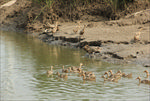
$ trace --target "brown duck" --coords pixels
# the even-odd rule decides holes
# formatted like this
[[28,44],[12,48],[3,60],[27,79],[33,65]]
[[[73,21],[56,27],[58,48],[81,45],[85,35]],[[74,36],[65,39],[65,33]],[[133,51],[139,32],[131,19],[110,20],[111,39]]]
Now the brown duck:
[[51,66],[51,70],[47,70],[47,73],[48,77],[53,74],[53,69],[52,71],[53,67],[54,66]]
[[60,74],[59,72],[55,73],[59,76],[57,77],[64,78],[68,78],[68,74]]
[[85,74],[83,74],[83,80],[96,81],[96,77],[91,77],[93,76],[90,77],[86,77],[85,79]]
[[82,64],[81,62],[79,68],[77,67],[74,66],[70,68],[74,71],[79,71],[79,70],[80,67],[80,70],[83,65],[83,62]]
[[118,82],[118,78],[110,78],[106,79],[105,75],[103,75],[102,78],[104,78],[104,81],[109,81],[114,82]]
[[122,77],[125,77],[132,78],[132,73],[128,74],[122,73]]
[[150,80],[142,80],[142,82],[140,77],[135,78],[138,79],[139,79],[139,83],[150,84]]
[[79,35],[84,35],[85,30],[86,26],[85,24],[83,28],[79,33]]
[[64,65],[62,68],[62,72],[64,73],[68,73],[68,69],[64,69]]

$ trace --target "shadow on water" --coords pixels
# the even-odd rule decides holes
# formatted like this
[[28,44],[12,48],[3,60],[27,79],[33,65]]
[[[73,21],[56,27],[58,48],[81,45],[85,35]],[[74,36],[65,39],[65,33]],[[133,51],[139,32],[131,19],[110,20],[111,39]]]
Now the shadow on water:
[[[4,97],[1,99],[10,100],[10,99],[17,100],[47,100],[99,100],[122,100],[126,99],[129,100],[138,99],[145,100],[149,99],[149,85],[142,84],[138,87],[138,81],[134,79],[140,75],[145,80],[143,72],[146,68],[149,72],[150,69],[143,67],[132,65],[117,65],[105,63],[98,60],[88,59],[84,57],[85,52],[82,50],[59,46],[50,45],[46,44],[41,41],[37,39],[32,40],[34,39],[28,35],[17,33],[9,32],[5,32],[1,31],[0,46],[1,44],[1,65],[2,83],[1,81],[2,86],[2,90]],[[68,79],[66,80],[59,78],[56,74],[57,71],[62,72],[62,66],[65,65],[65,69],[72,65],[78,67],[81,61],[84,65],[82,68],[86,71],[93,71],[96,76],[96,82],[87,81],[83,81],[81,76],[80,78],[77,73],[68,73]],[[119,70],[128,73],[133,72],[133,78],[131,79],[125,78],[121,78],[118,83],[106,82],[104,83],[101,77],[104,73],[104,72],[109,70],[112,69],[114,73]],[[50,67],[51,65],[55,66],[53,70],[54,74],[53,76],[47,77],[46,72]]]

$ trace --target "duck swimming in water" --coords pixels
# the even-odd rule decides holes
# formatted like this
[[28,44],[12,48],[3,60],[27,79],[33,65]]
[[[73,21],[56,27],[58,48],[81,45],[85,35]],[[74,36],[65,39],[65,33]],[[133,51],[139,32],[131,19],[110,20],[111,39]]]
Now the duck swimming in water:
[[125,77],[132,78],[132,73],[128,74],[122,73],[122,77]]
[[64,65],[62,68],[62,72],[64,73],[68,73],[68,69],[64,69]]
[[104,81],[109,81],[114,82],[118,82],[118,78],[110,78],[106,79],[105,75],[103,75],[102,78],[104,78]]
[[53,67],[54,66],[51,66],[51,70],[47,70],[47,73],[48,77],[53,74],[53,69],[52,71]]
[[139,83],[150,84],[150,80],[143,80],[141,81],[140,75],[139,77],[135,78],[138,79],[139,79]]
[[96,77],[95,76],[87,77],[85,79],[85,74],[83,74],[83,80],[96,81]]

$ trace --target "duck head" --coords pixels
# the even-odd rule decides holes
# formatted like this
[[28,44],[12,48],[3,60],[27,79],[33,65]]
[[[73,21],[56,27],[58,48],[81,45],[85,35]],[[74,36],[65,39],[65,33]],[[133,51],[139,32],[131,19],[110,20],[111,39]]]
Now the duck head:
[[137,79],[141,80],[140,76],[136,78],[137,81]]
[[145,73],[149,73],[146,69],[144,72]]

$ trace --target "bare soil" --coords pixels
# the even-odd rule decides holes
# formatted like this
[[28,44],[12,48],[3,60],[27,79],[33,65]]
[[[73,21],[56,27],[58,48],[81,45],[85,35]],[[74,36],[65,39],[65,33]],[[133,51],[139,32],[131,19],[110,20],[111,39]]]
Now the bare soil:
[[[96,4],[90,5],[86,8],[80,8],[75,12],[72,11],[71,17],[67,17],[67,13],[62,16],[62,12],[65,13],[65,10],[60,11],[57,9],[51,9],[51,11],[47,12],[50,9],[46,9],[40,13],[41,9],[39,6],[33,6],[36,5],[27,0],[18,1],[16,3],[8,7],[4,7],[0,9],[1,16],[0,24],[1,28],[10,29],[10,30],[17,29],[25,29],[25,31],[32,33],[32,36],[36,37],[42,40],[51,44],[55,44],[66,45],[72,47],[78,47],[83,48],[87,51],[88,55],[87,56],[91,58],[99,58],[105,61],[113,63],[134,63],[141,64],[148,67],[150,66],[150,33],[149,29],[150,23],[150,7],[149,2],[146,3],[141,1],[135,4],[129,6],[130,9],[125,10],[122,13],[121,11],[114,15],[107,11],[109,7],[102,9],[102,6],[97,6]],[[85,24],[86,26],[84,36],[80,37],[78,33],[77,34],[73,33],[73,30],[77,25],[76,21],[80,20],[78,19],[82,20],[80,31]],[[59,21],[59,29],[53,36],[50,32],[50,28],[47,28],[48,24],[49,23],[53,24],[54,22]],[[133,39],[136,33],[140,31],[140,28],[144,28],[141,33],[140,41],[136,42],[135,43]],[[49,32],[44,33],[46,27],[49,31]],[[83,47],[86,45],[89,45],[88,49]],[[110,18],[116,19],[118,20],[109,20]],[[90,53],[89,50],[93,50]],[[38,18],[35,20],[36,16]],[[111,17],[109,18],[109,14]]]

